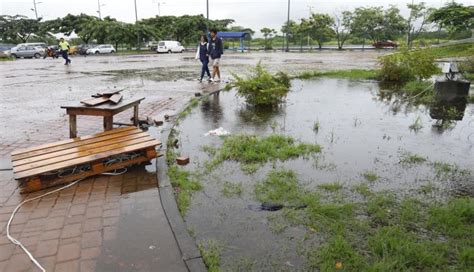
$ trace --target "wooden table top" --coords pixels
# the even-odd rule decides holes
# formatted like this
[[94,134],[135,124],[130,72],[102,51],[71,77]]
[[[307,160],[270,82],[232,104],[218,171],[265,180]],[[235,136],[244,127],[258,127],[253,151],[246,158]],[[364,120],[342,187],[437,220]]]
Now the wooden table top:
[[136,98],[132,97],[133,98],[125,98],[121,100],[118,104],[113,104],[115,103],[108,102],[94,106],[88,106],[82,103],[78,102],[73,104],[61,106],[61,108],[67,109],[91,109],[105,111],[119,111],[123,109],[125,109],[135,104],[137,104],[141,102],[141,101],[145,99],[145,97]]

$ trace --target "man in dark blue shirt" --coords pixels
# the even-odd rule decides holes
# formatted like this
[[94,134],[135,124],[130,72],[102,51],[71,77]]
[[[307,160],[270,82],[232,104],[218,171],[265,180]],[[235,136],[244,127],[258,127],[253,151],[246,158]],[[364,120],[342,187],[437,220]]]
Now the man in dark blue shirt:
[[[211,59],[211,63],[213,68],[212,77],[212,78],[215,82],[219,82],[220,80],[220,71],[219,67],[221,55],[223,54],[223,44],[221,39],[217,37],[217,29],[213,29],[210,31],[211,39],[209,43],[209,55]],[[217,80],[214,80],[214,79],[217,74]]]

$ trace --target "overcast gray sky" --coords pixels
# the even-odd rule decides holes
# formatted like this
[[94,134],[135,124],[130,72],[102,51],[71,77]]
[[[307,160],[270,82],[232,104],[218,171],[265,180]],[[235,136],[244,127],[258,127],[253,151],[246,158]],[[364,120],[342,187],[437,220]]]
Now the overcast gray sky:
[[[210,14],[210,19],[218,19],[231,18],[236,20],[235,24],[249,27],[257,31],[264,27],[271,27],[279,31],[287,16],[287,0],[209,0]],[[290,18],[296,20],[309,15],[310,9],[314,12],[320,12],[332,14],[348,9],[361,6],[388,6],[392,4],[398,5],[404,15],[408,12],[405,5],[413,0],[329,0],[324,1],[318,0],[291,0]],[[138,19],[152,17],[158,15],[158,3],[160,2],[161,15],[206,14],[206,0],[136,0],[138,8]],[[37,0],[38,15],[46,20],[64,16],[68,13],[75,14],[84,13],[97,16],[98,0]],[[103,17],[110,16],[126,22],[135,22],[134,0],[99,0],[102,6],[101,11]],[[0,0],[0,14],[14,15],[21,14],[34,18],[33,5],[33,0]],[[438,7],[451,0],[425,0],[428,6]],[[474,5],[474,0],[457,0],[456,2],[466,5]]]

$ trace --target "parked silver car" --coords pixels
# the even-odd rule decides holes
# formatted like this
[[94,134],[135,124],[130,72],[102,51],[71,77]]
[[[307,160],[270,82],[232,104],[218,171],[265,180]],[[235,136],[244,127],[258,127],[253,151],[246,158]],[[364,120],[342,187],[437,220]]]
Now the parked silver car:
[[11,56],[15,58],[22,58],[20,57],[27,58],[38,58],[43,57],[46,53],[45,49],[39,46],[24,45],[20,45],[15,47],[11,48]]

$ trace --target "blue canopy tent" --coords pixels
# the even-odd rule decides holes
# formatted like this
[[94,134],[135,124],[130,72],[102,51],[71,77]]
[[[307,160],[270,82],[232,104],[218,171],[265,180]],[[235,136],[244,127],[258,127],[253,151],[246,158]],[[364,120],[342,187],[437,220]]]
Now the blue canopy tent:
[[248,33],[244,32],[218,32],[217,35],[218,37],[223,39],[230,38],[240,39],[240,48],[241,52],[244,52],[244,40],[246,35],[248,35]]

